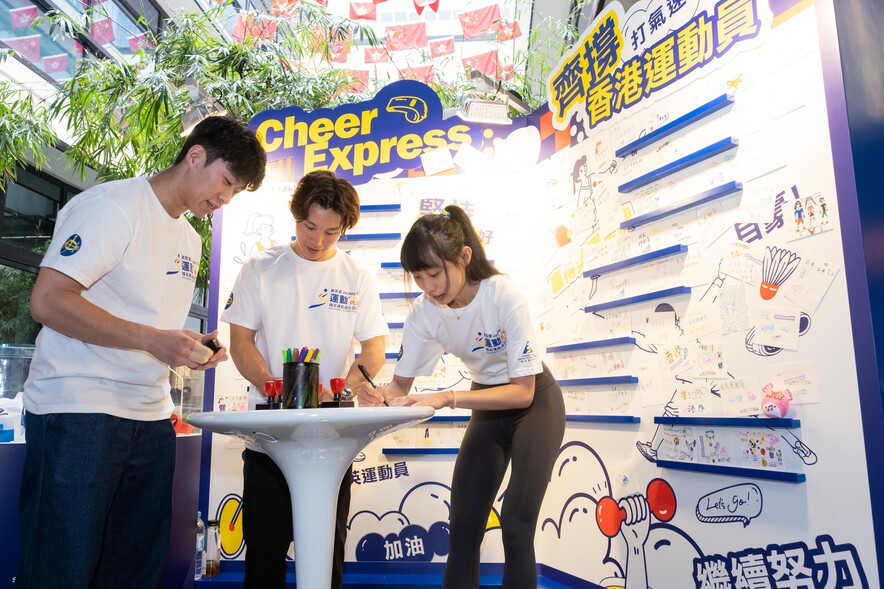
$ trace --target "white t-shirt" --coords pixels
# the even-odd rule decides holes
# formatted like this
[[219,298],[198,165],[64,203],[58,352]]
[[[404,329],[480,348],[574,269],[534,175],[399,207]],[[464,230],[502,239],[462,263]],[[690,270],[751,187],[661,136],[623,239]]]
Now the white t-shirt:
[[531,344],[535,341],[527,299],[506,276],[496,275],[481,281],[477,294],[466,307],[455,309],[438,305],[426,296],[419,297],[410,311],[404,326],[401,354],[395,369],[397,376],[412,377],[431,375],[442,354],[447,351],[460,359],[469,370],[473,381],[486,385],[508,384],[512,378],[542,373],[542,363]]
[[[145,177],[103,183],[76,196],[60,211],[53,238],[40,266],[59,271],[83,285],[82,296],[116,317],[162,329],[182,329],[190,309],[201,252],[200,238],[184,216],[172,218],[162,206]],[[37,337],[35,352],[24,388],[24,405],[27,411],[38,414],[57,413],[102,413],[124,418],[151,421],[168,419],[173,409],[169,391],[168,366],[146,352],[103,347],[72,338],[44,326]]]
[[[317,348],[321,350],[319,378],[326,388],[333,377],[344,377],[355,358],[355,342],[387,335],[388,328],[383,316],[379,295],[371,272],[337,249],[332,259],[320,262],[308,261],[298,256],[289,245],[280,245],[264,251],[247,260],[240,272],[221,317],[222,321],[256,331],[256,346],[273,374],[281,378],[283,371],[283,350],[289,348]],[[258,391],[253,391],[249,401],[251,409],[262,398]]]

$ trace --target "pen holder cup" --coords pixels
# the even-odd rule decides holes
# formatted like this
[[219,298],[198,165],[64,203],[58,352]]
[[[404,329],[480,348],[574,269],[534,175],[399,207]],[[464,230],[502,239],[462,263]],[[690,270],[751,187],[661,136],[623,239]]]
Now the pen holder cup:
[[283,400],[282,409],[319,408],[319,364],[314,362],[290,362],[283,365]]

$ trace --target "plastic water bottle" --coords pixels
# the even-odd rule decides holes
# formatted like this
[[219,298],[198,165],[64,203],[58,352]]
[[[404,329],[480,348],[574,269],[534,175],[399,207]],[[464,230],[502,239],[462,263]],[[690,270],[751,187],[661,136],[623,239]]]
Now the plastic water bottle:
[[198,510],[195,553],[194,579],[198,580],[202,578],[206,571],[206,527],[201,517],[201,512]]

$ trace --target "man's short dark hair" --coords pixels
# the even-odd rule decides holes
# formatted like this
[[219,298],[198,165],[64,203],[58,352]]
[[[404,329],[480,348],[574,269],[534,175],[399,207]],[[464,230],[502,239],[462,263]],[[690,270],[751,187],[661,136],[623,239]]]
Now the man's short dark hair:
[[309,209],[314,204],[318,204],[321,208],[333,210],[341,216],[343,234],[357,223],[360,215],[360,203],[358,193],[348,180],[336,176],[333,172],[325,170],[315,170],[303,176],[296,187],[290,200],[290,209],[295,220],[299,222],[306,220],[309,215]]
[[266,170],[266,153],[255,133],[249,129],[244,122],[229,116],[210,116],[199,123],[187,137],[184,144],[173,164],[179,164],[193,145],[201,145],[206,153],[206,166],[218,159],[225,161],[236,178],[245,185],[245,190],[254,191],[262,185]]

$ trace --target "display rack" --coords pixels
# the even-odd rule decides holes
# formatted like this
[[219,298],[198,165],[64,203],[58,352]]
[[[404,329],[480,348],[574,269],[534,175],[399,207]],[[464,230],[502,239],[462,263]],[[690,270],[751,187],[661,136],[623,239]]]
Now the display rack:
[[[566,415],[565,422],[598,423],[615,423],[636,424],[641,422],[640,417],[629,415]],[[445,447],[431,448],[393,448],[389,447],[381,449],[384,455],[450,455],[458,453],[458,448]],[[439,416],[438,413],[423,423],[458,422],[468,422],[471,416],[465,415]]]
[[616,376],[598,377],[556,380],[561,387],[569,386],[584,386],[599,385],[622,384],[631,384],[638,383],[638,377],[629,375],[620,375]]
[[734,97],[724,94],[675,119],[669,123],[623,146],[615,151],[615,155],[622,158],[635,153],[644,148],[673,134],[690,125],[730,106],[734,103]]
[[612,308],[663,298],[691,293],[691,287],[685,286],[678,286],[667,289],[624,298],[588,306],[584,307],[584,312],[590,313]]
[[436,447],[432,448],[382,448],[382,454],[387,455],[456,455],[459,450],[458,448],[446,447]]
[[[571,422],[599,422],[622,423],[640,423],[641,419],[637,416],[625,415],[585,415],[575,414],[573,415],[566,415],[566,421]],[[454,422],[468,422],[471,416],[467,415],[442,416],[436,415],[423,423]]]
[[392,299],[396,299],[415,298],[419,297],[422,293],[420,290],[415,292],[385,292],[379,293],[379,298],[383,300]]
[[[800,420],[789,418],[744,417],[682,417],[658,416],[653,419],[656,424],[669,425],[767,428],[771,427],[790,428],[800,428]],[[806,478],[804,473],[781,471],[766,470],[733,466],[703,464],[699,463],[662,460],[658,459],[656,464],[660,467],[733,476],[799,483],[805,482]]]
[[736,181],[732,181],[715,188],[708,190],[658,209],[632,218],[619,224],[621,229],[631,229],[675,215],[687,210],[705,205],[710,202],[729,196],[742,190],[742,184]]
[[618,186],[618,192],[623,193],[629,193],[670,176],[676,173],[698,164],[719,154],[738,147],[739,141],[732,137],[726,137],[685,156],[646,173]]
[[375,233],[345,234],[340,236],[340,241],[370,241],[393,240],[401,240],[401,233],[395,232],[397,233]]
[[634,345],[636,342],[636,338],[625,336],[621,337],[607,339],[553,346],[546,348],[547,353],[553,353],[580,350],[617,346],[618,345]]
[[616,262],[601,266],[584,271],[583,276],[585,278],[600,276],[606,273],[642,264],[651,261],[687,252],[689,246],[680,244],[671,246],[629,258]]
[[401,204],[378,204],[374,205],[360,205],[359,209],[361,213],[393,212],[397,212],[401,211]]
[[806,481],[806,477],[804,473],[780,471],[769,471],[749,468],[692,463],[663,460],[657,459],[657,467],[689,471],[740,477],[770,480],[794,483],[802,483]]
[[796,428],[800,427],[800,420],[791,418],[744,417],[682,417],[658,416],[654,418],[654,423],[659,424],[673,425],[704,426],[745,427],[758,427],[767,428],[771,427],[790,428]]
[[630,415],[566,415],[566,422],[582,422],[605,423],[629,423],[633,424],[640,423],[642,419],[638,416]]

